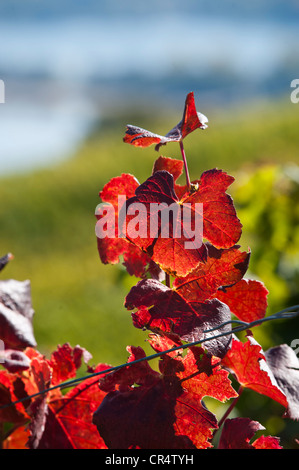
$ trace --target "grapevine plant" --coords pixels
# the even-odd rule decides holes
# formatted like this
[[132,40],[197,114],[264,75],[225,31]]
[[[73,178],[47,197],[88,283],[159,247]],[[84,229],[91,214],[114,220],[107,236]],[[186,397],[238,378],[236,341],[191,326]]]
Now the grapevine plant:
[[[204,449],[214,447],[221,449],[282,449],[279,437],[269,436],[262,424],[247,417],[228,418],[244,388],[268,397],[281,405],[284,419],[299,419],[299,361],[292,348],[283,343],[264,352],[254,337],[253,328],[268,320],[291,317],[298,313],[298,305],[266,317],[268,290],[261,281],[244,278],[249,266],[250,250],[244,252],[238,244],[242,233],[242,225],[237,216],[233,201],[227,190],[235,179],[220,169],[207,170],[196,180],[190,179],[183,141],[193,131],[207,128],[207,118],[196,110],[193,93],[188,93],[181,122],[163,137],[133,125],[127,125],[124,142],[141,148],[155,144],[155,150],[170,142],[178,142],[183,159],[159,156],[148,179],[141,185],[133,175],[124,173],[110,180],[100,192],[101,201],[96,212],[96,231],[99,256],[104,264],[123,263],[129,274],[140,279],[125,297],[124,306],[130,312],[134,327],[149,331],[148,342],[154,353],[148,357],[141,347],[127,346],[129,357],[125,364],[113,367],[107,364],[90,365],[91,355],[81,346],[59,345],[49,359],[38,351],[32,324],[33,313],[29,281],[1,280],[0,285],[0,336],[2,340],[0,380],[0,433],[3,448],[58,449]],[[220,420],[205,406],[204,397],[210,397],[223,403],[229,402]],[[0,258],[0,271],[9,262],[11,254]],[[77,370],[86,363],[86,375],[77,378]],[[150,360],[159,357],[159,367],[151,367]],[[246,338],[241,341],[235,333],[245,330]],[[187,184],[177,183],[184,170]],[[265,433],[258,438],[254,434],[262,429]],[[200,229],[201,243],[197,242]],[[185,224],[188,213],[188,230]]]

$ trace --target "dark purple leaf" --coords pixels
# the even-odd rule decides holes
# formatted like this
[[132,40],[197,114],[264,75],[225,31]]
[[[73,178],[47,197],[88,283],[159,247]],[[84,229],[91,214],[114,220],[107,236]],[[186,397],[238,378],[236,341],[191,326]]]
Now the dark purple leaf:
[[34,336],[32,323],[34,312],[31,301],[31,296],[30,281],[2,280],[4,281],[0,281],[0,337],[3,341],[5,345],[5,349],[23,349],[27,347],[36,347],[36,341]]
[[287,397],[288,407],[285,416],[295,420],[299,420],[299,360],[292,348],[285,344],[271,348],[265,352],[267,362],[279,386]]

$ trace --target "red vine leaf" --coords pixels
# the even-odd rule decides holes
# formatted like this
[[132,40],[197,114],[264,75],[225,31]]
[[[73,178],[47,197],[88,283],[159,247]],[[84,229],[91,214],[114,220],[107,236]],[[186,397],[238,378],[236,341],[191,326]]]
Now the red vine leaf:
[[260,345],[250,336],[248,336],[248,340],[244,343],[234,338],[233,337],[231,347],[227,352],[225,356],[222,360],[222,365],[235,374],[238,381],[243,387],[249,388],[259,393],[267,396],[276,401],[286,408],[288,407],[288,402],[286,396],[279,386],[270,368],[265,359],[265,356]]
[[63,382],[75,377],[78,369],[81,365],[82,357],[86,364],[92,357],[84,348],[77,346],[73,349],[67,342],[63,345],[57,347],[56,351],[52,353],[51,358],[49,364],[53,371],[52,380],[51,382],[52,386]]
[[[135,177],[129,174],[122,174],[121,176],[113,178],[107,183],[99,194],[103,202],[108,204],[108,208],[106,213],[101,210],[96,212],[96,217],[98,221],[96,226],[98,253],[103,264],[116,264],[120,262],[120,256],[123,256],[125,266],[130,275],[134,275],[137,277],[144,277],[146,272],[146,266],[151,262],[150,258],[137,247],[130,243],[126,238],[122,237],[119,228],[118,220],[119,214],[119,204],[123,205],[126,200],[134,195],[139,184]],[[105,223],[108,227],[107,234],[102,234]],[[109,233],[109,226],[113,234]],[[111,205],[111,212],[108,210]],[[121,198],[119,201],[119,195]]]
[[[0,421],[21,424],[29,421],[26,447],[33,449],[72,449],[106,448],[104,443],[96,428],[92,423],[92,416],[106,394],[98,388],[98,378],[93,377],[84,381],[63,396],[59,388],[29,399],[22,403],[18,403],[1,411]],[[81,364],[81,360],[87,361],[90,357],[88,352],[78,346],[71,348],[68,343],[58,347],[49,360],[37,351],[31,348],[26,348],[25,353],[30,361],[30,367],[21,374],[11,374],[6,371],[0,371],[0,405],[28,397],[39,392],[43,392],[50,387],[75,376],[77,370]],[[105,364],[101,364],[92,370],[98,372],[106,370],[109,366]]]
[[[195,205],[189,207],[177,199],[173,184],[173,176],[166,171],[157,171],[135,190],[135,196],[128,200],[126,206],[126,213],[125,228],[127,237],[131,242],[149,255],[155,263],[168,273],[182,275],[186,274],[200,263],[205,260],[206,252],[205,246],[202,242],[201,230],[202,222],[202,215]],[[187,219],[191,219],[189,223],[184,223]],[[135,211],[139,212],[137,216]]]
[[182,160],[175,159],[168,157],[161,156],[155,161],[152,174],[156,173],[158,171],[163,171],[163,170],[167,171],[173,175],[174,187],[175,193],[180,200],[188,190],[187,185],[181,185],[177,184],[177,179],[181,176],[183,172],[184,164]]
[[26,354],[21,351],[7,349],[3,351],[0,350],[0,364],[8,370],[9,372],[14,373],[24,370],[28,369],[30,365],[30,361]]
[[173,178],[175,184],[177,180],[182,174],[183,172],[184,165],[182,160],[175,159],[168,157],[160,156],[155,162],[153,168],[152,174],[153,174],[158,171],[163,171],[163,170],[167,171],[173,175]]
[[[24,387],[23,383],[18,375],[14,373],[10,373],[1,369],[0,374],[0,407],[7,405],[10,403],[18,400],[24,396]],[[6,423],[4,422],[21,424],[29,420],[29,416],[25,409],[24,405],[22,403],[18,403],[13,406],[9,406],[0,410],[0,423]]]
[[[28,447],[34,449],[38,448],[45,429],[45,425],[48,413],[47,395],[45,394],[37,397],[31,404],[29,414],[31,414],[32,418],[29,425],[30,435],[28,441]],[[41,356],[36,356],[31,361],[30,373],[31,377],[31,383],[36,386],[36,391],[40,392],[50,387],[51,384],[52,372],[51,368],[46,360]],[[57,393],[61,393],[58,390]]]
[[[207,362],[203,349],[194,349],[184,359],[172,354],[162,359],[164,374],[159,374],[148,366],[137,364],[134,373],[128,368],[113,372],[99,382],[100,388],[106,388],[108,378],[110,391],[106,396],[95,414],[93,419],[108,448],[120,449],[131,448],[157,449],[202,448],[212,447],[209,440],[212,436],[212,429],[217,428],[217,421],[214,415],[202,405],[201,398],[210,392],[215,395],[223,401],[236,394],[231,387],[225,371],[220,371],[215,367],[209,376],[205,371]],[[165,342],[157,336],[151,338],[151,343],[155,349],[165,350],[171,343],[170,339],[166,337]],[[141,348],[131,348],[133,358],[144,356]],[[166,360],[175,361],[174,367],[168,367],[166,374],[165,364]],[[218,388],[211,385],[218,380],[218,386],[222,388],[222,396],[218,395]],[[210,383],[210,388],[207,384],[201,391],[200,385],[205,382]]]
[[266,429],[258,422],[247,418],[241,418],[226,419],[224,423],[219,444],[218,449],[268,449],[283,449],[279,444],[279,439],[271,436],[262,436],[257,439],[251,444],[250,441],[257,431]]
[[[220,170],[212,170],[203,174],[201,178],[196,184],[197,189],[189,195],[188,192],[180,201],[175,193],[173,175],[163,169],[156,172],[135,190],[135,197],[129,198],[126,204],[126,235],[129,240],[149,255],[164,270],[170,274],[183,277],[197,267],[199,263],[205,261],[206,255],[206,248],[201,238],[205,238],[218,248],[230,248],[240,239],[242,225],[237,217],[231,197],[224,192],[234,179]],[[138,222],[138,230],[134,229]],[[139,216],[135,216],[137,210]]]
[[243,279],[231,287],[220,289],[215,296],[216,298],[228,305],[232,313],[237,316],[241,320],[247,322],[251,322],[265,317],[267,306],[267,299],[268,291],[261,281]]
[[[92,417],[94,412],[98,408],[106,394],[98,388],[98,379],[93,377],[82,382],[64,396],[53,397],[49,403],[49,409],[44,433],[38,447],[40,449],[105,449],[106,447],[102,438],[99,434],[96,427],[92,422]],[[94,369],[94,372],[99,372],[108,368],[109,366],[105,364],[101,364]]]
[[271,436],[261,436],[252,443],[252,447],[256,449],[283,449],[283,448],[280,444],[280,442],[279,437]]
[[142,385],[147,387],[155,383],[159,376],[158,372],[152,370],[147,361],[143,361],[136,364],[130,365],[130,363],[146,357],[144,350],[140,347],[128,346],[127,350],[130,354],[128,361],[127,360],[128,366],[112,372],[99,379],[99,383],[100,389],[106,392],[114,391],[115,384],[117,384],[119,390],[127,390],[131,388],[132,382],[140,386]]
[[260,436],[259,438],[255,440],[252,444],[253,448],[258,449],[282,449],[284,448],[280,445],[280,441],[278,437],[270,436]]
[[[161,356],[159,366],[161,373],[165,376],[176,374],[181,381],[185,390],[197,396],[198,400],[202,400],[206,396],[211,397],[223,402],[238,396],[237,392],[232,388],[227,371],[220,367],[220,362],[218,358],[206,353],[202,347],[195,346],[188,348],[187,354],[183,356],[180,350]],[[159,335],[152,334],[149,341],[151,345],[156,352],[161,352],[179,346],[178,342],[176,342],[167,337]]]
[[191,301],[203,301],[210,298],[215,295],[220,301],[226,302],[219,296],[217,290],[223,286],[230,286],[239,283],[248,268],[250,253],[242,252],[237,245],[228,249],[218,249],[207,243],[206,245],[208,253],[206,262],[198,265],[198,267],[185,277],[179,277],[175,279],[173,286],[179,294]]
[[158,151],[161,145],[165,145],[169,142],[178,142],[184,139],[189,134],[198,128],[202,129],[206,129],[208,120],[206,116],[196,111],[194,96],[193,91],[186,96],[185,106],[182,120],[164,136],[159,135],[136,126],[128,125],[126,131],[123,141],[132,145],[139,147],[148,147],[156,143],[155,150]]
[[28,440],[29,435],[29,431],[27,426],[20,426],[7,437],[3,442],[3,449],[14,449],[18,450],[22,449],[26,449],[26,444]]
[[[230,312],[226,305],[215,299],[206,302],[190,301],[182,296],[177,292],[155,280],[149,279],[140,281],[130,291],[125,300],[125,307],[129,310],[136,308],[136,312],[132,313],[133,325],[138,328],[146,328],[156,332],[163,332],[178,335],[182,340],[190,342],[205,339],[204,347],[216,356],[221,357],[225,354],[230,341],[230,335],[224,336],[208,341],[209,337],[222,333],[229,333],[230,329],[230,325],[221,326],[222,324],[230,319]],[[204,330],[215,329],[210,333],[205,333]]]
[[[70,448],[70,439],[70,435],[79,433],[80,437],[79,441],[92,446],[92,442],[89,443],[90,433],[91,417],[92,413],[88,412],[88,404],[85,416],[82,405],[77,417],[75,417],[75,411],[76,407],[79,403],[71,393],[63,396],[58,388],[50,392],[44,394],[34,399],[30,406],[29,411],[31,417],[31,421],[29,426],[30,432],[28,443],[29,448],[39,449],[52,448]],[[67,343],[59,347],[51,356],[50,361],[36,351],[27,351],[31,359],[31,364],[29,372],[24,375],[24,380],[27,393],[32,394],[43,391],[52,386],[57,385],[76,376],[77,369],[80,367],[82,358],[86,361],[90,359],[90,354],[85,350],[77,346],[73,348]],[[88,425],[79,431],[78,427],[79,417],[82,422],[89,417]],[[61,417],[58,411],[63,406],[65,419],[71,421],[62,424]],[[67,418],[64,406],[68,397],[67,405],[72,411]],[[95,442],[98,442],[98,436],[94,427],[94,434]],[[88,429],[88,437],[86,434],[86,429]],[[57,403],[61,404],[57,409]],[[71,448],[77,448],[75,444]],[[103,394],[99,393],[102,399]]]
[[232,198],[226,192],[227,188],[234,182],[234,178],[221,170],[215,169],[206,171],[202,174],[200,179],[192,183],[197,186],[197,190],[183,201],[193,204],[198,203],[203,203],[203,236],[217,248],[229,248],[235,245],[238,241],[242,232],[242,225],[236,214]]
[[18,281],[11,279],[0,281],[0,338],[4,341],[6,349],[23,349],[29,346],[36,347],[36,341],[34,336],[32,323],[34,314],[31,301],[31,296],[30,281]]

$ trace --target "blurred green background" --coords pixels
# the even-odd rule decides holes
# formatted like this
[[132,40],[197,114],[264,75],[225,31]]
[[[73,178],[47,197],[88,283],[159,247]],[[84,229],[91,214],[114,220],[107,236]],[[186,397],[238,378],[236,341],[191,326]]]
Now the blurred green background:
[[[281,69],[275,69],[270,79],[258,82],[250,76],[246,82],[230,70],[227,62],[220,62],[218,55],[206,76],[185,73],[186,62],[173,63],[169,75],[152,76],[146,68],[143,78],[136,71],[120,78],[97,78],[88,83],[88,91],[98,89],[95,118],[86,132],[68,133],[63,120],[55,119],[54,133],[43,136],[42,127],[34,127],[31,138],[26,127],[26,113],[21,116],[21,126],[25,126],[26,133],[11,131],[6,135],[4,125],[11,119],[17,125],[16,115],[10,115],[10,98],[21,99],[12,92],[21,88],[25,95],[31,85],[30,99],[40,100],[36,90],[46,91],[47,98],[53,105],[53,89],[47,85],[53,80],[57,91],[63,82],[64,92],[70,83],[78,94],[78,77],[67,82],[33,71],[18,72],[21,85],[16,86],[16,76],[1,63],[7,91],[7,101],[2,109],[2,145],[6,137],[15,144],[22,164],[9,167],[10,157],[3,146],[1,150],[2,175],[0,181],[0,256],[10,251],[15,257],[1,274],[1,278],[30,279],[34,311],[34,329],[39,351],[48,355],[61,343],[84,346],[93,356],[91,363],[103,362],[115,365],[127,361],[126,345],[139,345],[151,353],[146,341],[147,333],[133,327],[130,314],[123,306],[125,295],[138,280],[128,275],[122,265],[102,265],[97,252],[94,211],[100,200],[97,194],[110,179],[123,173],[132,173],[141,183],[150,175],[155,160],[160,154],[181,159],[178,144],[167,144],[158,154],[153,148],[139,149],[122,143],[126,123],[135,124],[163,135],[181,119],[186,94],[194,89],[197,108],[209,117],[209,129],[192,133],[184,142],[191,179],[198,179],[203,171],[217,167],[233,175],[236,179],[228,192],[233,196],[238,215],[243,225],[241,247],[252,251],[250,266],[246,277],[260,279],[269,290],[269,315],[291,305],[299,304],[299,106],[290,101],[290,81],[297,69],[290,57],[281,62]],[[283,410],[274,402],[253,392],[245,391],[232,416],[242,415],[258,420],[267,428],[267,434],[281,435],[283,444],[292,448],[294,435],[298,438],[298,424],[281,419]],[[264,350],[299,337],[299,319],[267,323],[253,331]],[[56,135],[58,140],[69,139],[73,145],[65,153],[60,145],[61,159],[57,149],[42,161]],[[30,148],[40,154],[40,159],[27,167],[25,154],[30,155]],[[215,413],[221,417],[226,407],[207,400]],[[198,68],[204,63],[204,57],[189,55]],[[263,18],[268,15],[266,7],[254,5]],[[0,4],[10,23],[13,15]],[[33,16],[38,24],[42,15],[41,10]],[[73,111],[64,100],[61,108]],[[109,11],[108,3],[99,1],[103,8]],[[27,102],[28,110],[37,103]],[[72,61],[65,60],[71,71]],[[187,2],[192,16],[192,2]],[[211,22],[215,12],[209,11]],[[50,119],[45,121],[46,127],[51,125]],[[34,122],[42,121],[38,114]],[[80,22],[80,11],[75,19]],[[203,20],[197,11],[198,21]],[[171,40],[165,36],[165,44]],[[147,43],[141,37],[141,45]],[[84,56],[84,48],[78,55]],[[74,112],[80,115],[80,107]]]

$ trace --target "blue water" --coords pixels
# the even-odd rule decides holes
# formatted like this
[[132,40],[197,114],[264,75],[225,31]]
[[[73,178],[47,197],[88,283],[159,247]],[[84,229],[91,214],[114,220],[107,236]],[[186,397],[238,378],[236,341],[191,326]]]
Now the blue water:
[[297,20],[290,22],[251,17],[247,19],[197,15],[179,15],[174,12],[167,15],[129,15],[54,17],[50,19],[24,18],[0,20],[1,41],[0,46],[0,78],[5,82],[5,103],[0,105],[0,173],[5,174],[46,165],[70,155],[87,134],[93,121],[99,118],[105,110],[124,103],[128,104],[133,96],[137,99],[147,95],[150,100],[164,99],[170,106],[175,98],[181,102],[186,92],[193,90],[204,103],[213,102],[221,103],[239,101],[248,101],[254,98],[274,96],[288,92],[291,79],[299,77],[299,57],[298,53],[299,31]]

